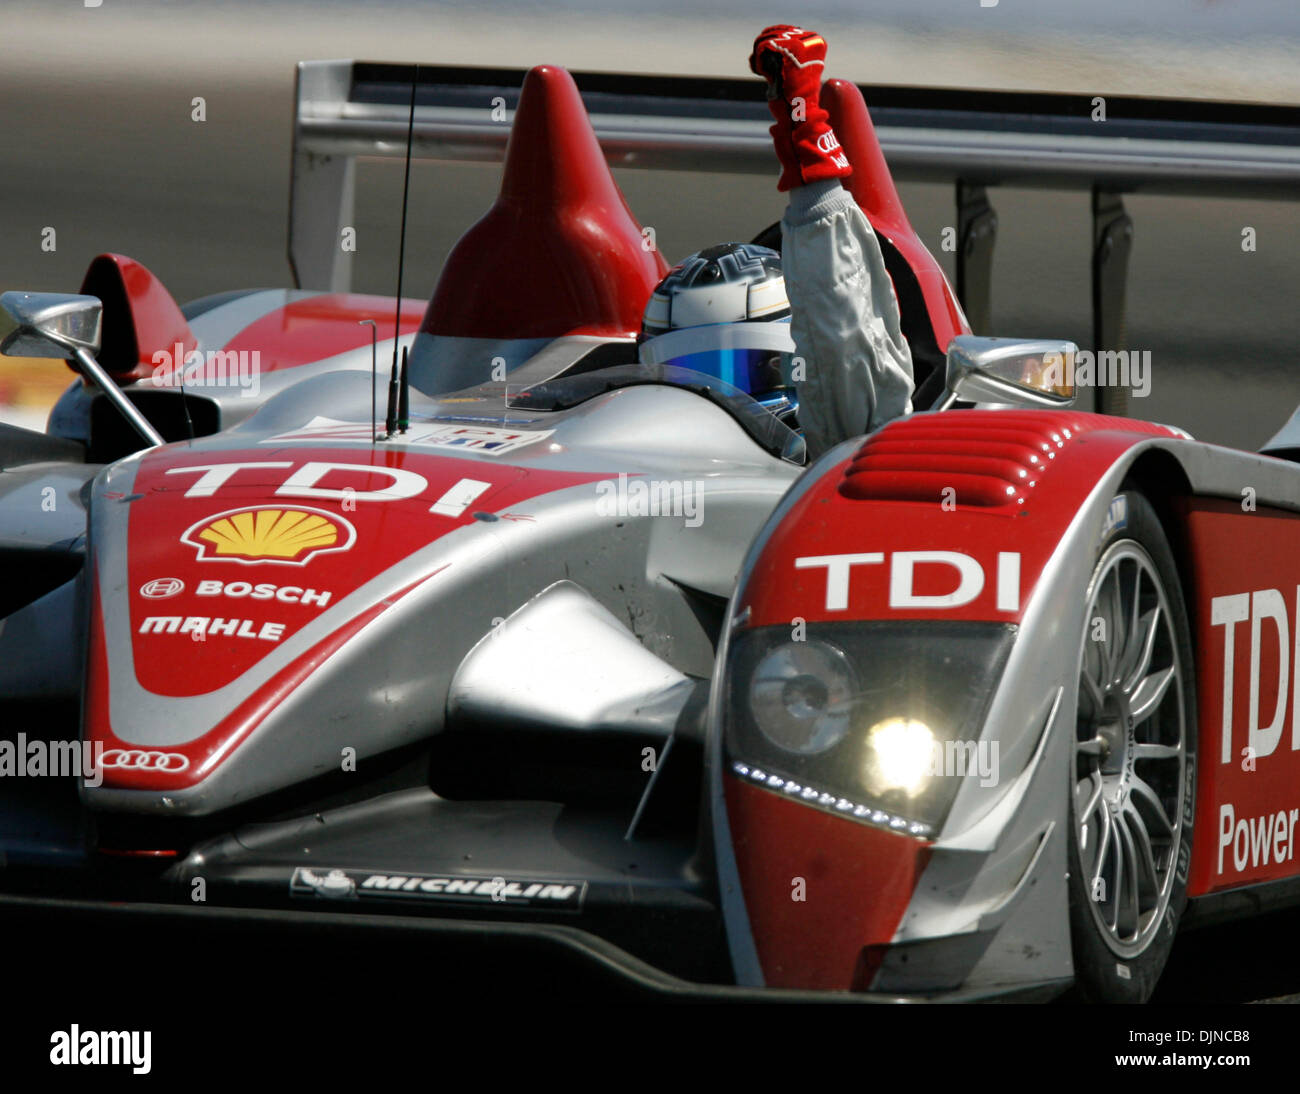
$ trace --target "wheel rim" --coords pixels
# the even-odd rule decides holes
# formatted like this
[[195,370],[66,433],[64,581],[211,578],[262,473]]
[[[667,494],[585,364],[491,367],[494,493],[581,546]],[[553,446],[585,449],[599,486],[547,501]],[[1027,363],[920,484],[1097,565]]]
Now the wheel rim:
[[1185,684],[1168,598],[1151,557],[1136,541],[1114,543],[1099,561],[1089,586],[1084,641],[1080,659],[1077,731],[1072,760],[1073,816],[1085,890],[1094,920],[1107,944],[1119,956],[1133,958],[1146,950],[1169,911],[1182,841],[1187,754]]

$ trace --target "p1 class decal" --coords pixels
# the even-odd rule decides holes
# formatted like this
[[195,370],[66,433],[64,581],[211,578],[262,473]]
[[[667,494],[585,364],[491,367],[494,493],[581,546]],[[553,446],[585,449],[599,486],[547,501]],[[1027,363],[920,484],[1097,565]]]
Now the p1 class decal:
[[140,587],[139,594],[148,599],[165,599],[175,596],[184,591],[186,585],[181,579],[168,577],[151,580]]
[[182,754],[150,750],[126,749],[110,749],[103,753],[100,762],[103,769],[114,769],[167,772],[179,772],[188,769],[190,763],[189,758]]
[[[530,430],[506,429],[499,426],[441,422],[441,423],[413,423],[408,432],[388,443],[389,448],[395,445],[467,451],[488,455],[502,455],[551,436],[554,430]],[[372,427],[365,423],[348,423],[325,417],[317,417],[303,427],[265,439],[260,444],[277,444],[296,441],[342,441],[372,443]]]
[[408,441],[415,446],[472,452],[489,455],[500,455],[537,442],[551,435],[555,430],[524,431],[504,429],[490,426],[476,426],[456,424],[446,424],[427,430],[416,430]]
[[304,507],[257,506],[230,510],[207,517],[190,526],[181,537],[181,542],[196,548],[199,561],[230,561],[245,564],[272,564],[303,565],[319,554],[350,550],[356,540],[355,528],[344,518],[321,510]]
[[527,907],[576,912],[581,910],[587,890],[587,882],[520,880],[497,876],[449,876],[405,873],[397,874],[339,869],[314,869],[299,867],[294,870],[290,883],[290,896],[329,899],[388,900],[392,899],[481,905],[489,907]]

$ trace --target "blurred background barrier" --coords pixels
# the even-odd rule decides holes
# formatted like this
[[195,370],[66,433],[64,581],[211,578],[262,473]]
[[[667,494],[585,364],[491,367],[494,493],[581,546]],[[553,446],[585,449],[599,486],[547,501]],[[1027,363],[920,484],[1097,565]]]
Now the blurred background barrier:
[[[625,0],[469,3],[465,0],[281,0],[48,2],[7,0],[0,58],[0,289],[75,291],[92,256],[106,249],[128,254],[149,266],[181,301],[230,288],[291,285],[286,249],[295,62],[342,57],[517,68],[547,61],[582,70],[742,77],[752,36],[766,23],[796,20],[824,32],[830,43],[828,73],[863,83],[1064,92],[1092,99],[1141,95],[1300,104],[1300,12],[1291,0],[1096,0],[1085,5],[1066,0],[879,0],[807,0],[799,6],[719,0],[704,13],[682,0],[665,0],[653,9]],[[1151,353],[1150,396],[1130,402],[1131,414],[1179,425],[1206,440],[1255,448],[1280,426],[1300,399],[1295,353],[1300,340],[1300,207],[1290,201],[1138,193],[1123,199],[1135,226],[1127,277],[1127,347]],[[988,329],[995,334],[1060,337],[1091,346],[1093,214],[1088,194],[1000,187],[988,191],[999,218]],[[630,205],[670,261],[723,238],[748,239],[782,214],[773,178],[615,170]],[[493,201],[500,170],[497,164],[420,163],[413,170],[406,296],[428,296],[451,244]],[[358,165],[352,286],[360,292],[393,292],[401,181],[400,160],[363,160]],[[47,404],[72,377],[61,363],[0,360],[0,419],[40,426]],[[958,226],[954,188],[938,182],[903,182],[899,189],[916,231],[957,283],[951,237]]]

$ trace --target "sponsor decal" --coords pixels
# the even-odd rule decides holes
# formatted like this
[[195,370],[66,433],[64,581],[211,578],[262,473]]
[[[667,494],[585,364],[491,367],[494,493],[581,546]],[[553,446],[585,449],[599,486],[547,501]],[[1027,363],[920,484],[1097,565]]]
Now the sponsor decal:
[[828,131],[818,136],[816,142],[818,149],[825,154],[829,154],[840,147],[837,137],[833,131]]
[[306,868],[295,869],[293,883],[308,887],[318,896],[328,899],[356,899],[356,882],[342,869],[332,869],[322,875]]
[[[1300,751],[1300,696],[1295,685],[1300,681],[1300,642],[1292,643],[1294,621],[1282,590],[1262,589],[1210,598],[1210,631],[1223,634],[1222,677],[1222,710],[1207,712],[1208,717],[1221,719],[1220,765],[1237,764],[1252,779],[1257,768],[1276,779],[1278,761],[1269,757]],[[1287,805],[1262,812],[1263,801],[1252,801],[1251,815],[1229,803],[1219,803],[1216,873],[1258,874],[1294,861],[1296,828],[1300,810]],[[1242,732],[1238,698],[1238,635],[1242,633],[1249,667],[1245,726]],[[1291,734],[1284,733],[1288,711],[1291,715]],[[1294,590],[1300,612],[1300,585]]]
[[[1300,872],[1300,605],[1295,553],[1300,515],[1262,506],[1256,515],[1243,499],[1189,499],[1185,561],[1180,559],[1196,661],[1198,724],[1186,729],[1199,735],[1198,763],[1186,765],[1196,773],[1194,801],[1196,834],[1191,851],[1188,892],[1193,896],[1295,876]],[[1155,675],[1143,687],[1154,695],[1168,695],[1174,687]]]
[[428,430],[415,430],[411,436],[410,443],[423,447],[458,450],[467,450],[488,455],[500,455],[537,442],[553,434],[554,430],[523,431],[484,426],[477,426],[445,424]]
[[[890,552],[888,567],[888,607],[899,610],[932,609],[939,610],[963,607],[976,599],[986,586],[985,570],[978,560],[960,551],[929,551]],[[793,563],[797,570],[823,568],[826,572],[825,611],[844,611],[848,609],[851,575],[864,573],[861,567],[886,565],[886,555],[883,551],[799,557]],[[1020,553],[999,552],[996,571],[996,598],[998,611],[1012,613],[1020,611]],[[918,567],[946,567],[956,585],[947,593],[918,594],[915,590],[915,577]]]
[[273,601],[325,608],[333,594],[329,591],[322,591],[295,585],[278,585],[271,583],[251,583],[246,581],[224,582],[220,580],[204,580],[199,582],[195,590],[195,596],[208,597],[222,596],[237,599],[246,598],[256,601]]
[[1121,494],[1112,500],[1103,523],[1099,540],[1103,542],[1116,530],[1125,528],[1127,524],[1127,497]]
[[185,584],[181,579],[169,577],[151,580],[142,586],[139,591],[140,595],[149,599],[166,599],[179,594],[184,590]]
[[[1236,737],[1237,744],[1244,745],[1250,764],[1272,755],[1282,742],[1288,708],[1293,708],[1288,746],[1292,752],[1300,749],[1300,690],[1293,686],[1300,681],[1300,642],[1291,645],[1292,627],[1286,600],[1280,589],[1265,589],[1246,593],[1214,597],[1210,601],[1210,629],[1223,628],[1221,739],[1220,763],[1227,764],[1234,760],[1234,696],[1237,624],[1249,622],[1249,699],[1245,737]],[[1265,631],[1271,632],[1267,647],[1271,665],[1265,664]],[[1276,683],[1272,696],[1263,689],[1266,680]],[[1300,611],[1300,584],[1294,591]],[[1268,711],[1272,715],[1267,725],[1262,725]]]
[[574,911],[581,910],[588,883],[567,881],[551,882],[517,880],[498,876],[449,876],[422,874],[391,874],[343,869],[317,870],[301,867],[295,869],[290,882],[290,896],[335,899],[400,899],[505,906],[522,906]]
[[470,479],[461,479],[430,507],[430,512],[451,517],[460,517],[469,506],[492,485],[487,482]]
[[819,150],[830,159],[835,166],[840,167],[850,166],[846,156],[840,149],[840,143],[832,130],[818,136],[816,143]]
[[[427,490],[429,483],[424,476],[406,469],[326,461],[310,461],[288,474],[274,492],[279,497],[298,497],[342,502],[350,506],[362,502],[406,500],[417,496]],[[212,496],[240,472],[269,468],[288,469],[294,466],[291,462],[234,462],[167,469],[166,474],[201,473],[185,492],[187,498]],[[430,512],[456,518],[494,484],[477,479],[461,478],[430,507]],[[389,480],[382,489],[328,488],[316,485],[332,472],[370,477],[378,474]],[[351,546],[355,533],[343,518],[314,509],[295,509],[288,512],[315,514],[346,529],[353,538],[340,545],[328,546],[320,550],[344,550]],[[258,511],[258,506],[244,510],[233,510],[201,522],[185,532],[186,538],[205,530],[209,521]],[[183,540],[200,549],[200,559],[212,546]],[[286,561],[259,557],[250,561]],[[268,507],[260,507],[272,512],[287,512]],[[224,552],[222,557],[237,557]],[[229,534],[224,525],[220,532]]]
[[[488,455],[500,455],[534,443],[552,435],[555,430],[526,430],[502,428],[497,426],[440,422],[412,424],[407,433],[385,443],[428,448],[470,451]],[[302,428],[268,438],[259,443],[270,444],[298,441],[345,441],[372,442],[372,427],[367,423],[351,423],[318,416]]]
[[170,616],[149,616],[144,619],[139,628],[138,634],[171,634],[188,635],[195,641],[204,641],[208,635],[279,642],[284,633],[287,624],[276,622],[258,622],[247,619],[228,619],[220,617]]
[[355,528],[343,518],[316,509],[298,508],[254,507],[227,511],[202,520],[193,525],[180,537],[182,542],[196,548],[200,561],[233,561],[247,564],[268,563],[303,565],[318,554],[349,550],[356,541]]
[[190,761],[184,754],[151,750],[125,749],[110,749],[103,753],[100,763],[103,769],[138,770],[173,772],[180,772],[188,769]]
[[1219,809],[1218,874],[1223,874],[1226,866],[1238,873],[1293,861],[1295,854],[1295,831],[1300,809],[1279,810],[1260,816],[1238,818],[1232,804],[1224,804]]

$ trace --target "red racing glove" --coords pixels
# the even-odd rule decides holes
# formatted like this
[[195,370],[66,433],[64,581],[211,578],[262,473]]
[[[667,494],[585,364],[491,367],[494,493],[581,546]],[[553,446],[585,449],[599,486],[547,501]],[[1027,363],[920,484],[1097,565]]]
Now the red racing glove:
[[749,61],[751,70],[768,82],[768,105],[776,123],[770,130],[783,171],[777,187],[781,191],[818,181],[850,176],[851,167],[828,120],[828,113],[818,104],[827,46],[824,39],[816,33],[788,25],[774,25],[764,29],[756,39]]

